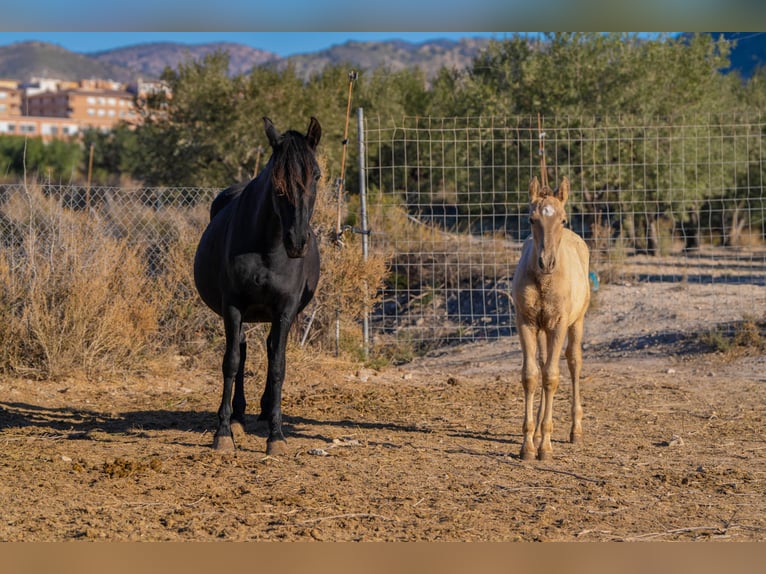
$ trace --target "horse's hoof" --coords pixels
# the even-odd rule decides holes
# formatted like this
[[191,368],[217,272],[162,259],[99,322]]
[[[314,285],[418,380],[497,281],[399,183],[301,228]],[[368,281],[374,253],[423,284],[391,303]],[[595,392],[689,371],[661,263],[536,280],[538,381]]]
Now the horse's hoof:
[[570,437],[570,443],[575,444],[581,444],[583,441],[583,436],[580,434],[571,434]]
[[235,451],[235,444],[232,436],[220,436],[216,435],[214,438],[213,445],[214,450],[221,453],[227,452],[231,452]]
[[543,461],[547,461],[552,459],[553,455],[551,451],[544,451],[540,450],[542,451],[538,451],[538,457],[537,455],[538,460]]
[[527,461],[534,460],[536,455],[534,451],[528,450],[522,450],[520,454],[520,458],[525,461]]
[[268,440],[267,443],[266,453],[270,456],[282,455],[287,453],[287,441],[283,439],[278,439],[276,440]]

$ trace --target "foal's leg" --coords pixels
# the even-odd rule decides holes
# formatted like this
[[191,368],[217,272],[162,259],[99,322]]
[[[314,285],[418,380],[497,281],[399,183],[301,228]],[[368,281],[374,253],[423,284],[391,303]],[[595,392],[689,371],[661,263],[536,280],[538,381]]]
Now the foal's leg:
[[267,454],[280,454],[286,450],[286,441],[282,432],[281,397],[286,365],[285,354],[288,333],[292,323],[292,316],[282,316],[273,323],[267,341],[268,369],[266,387],[261,399],[261,413],[258,419],[267,421],[269,425],[269,433],[267,441]]
[[582,421],[583,410],[581,405],[580,388],[580,378],[582,363],[582,349],[581,345],[583,334],[584,319],[581,318],[570,327],[568,337],[568,343],[566,351],[566,356],[572,383],[572,402],[571,409],[572,425],[570,435],[570,442],[575,443],[581,442],[583,434],[581,421]]
[[543,384],[544,394],[543,417],[541,424],[541,440],[538,450],[538,460],[545,460],[552,457],[551,435],[553,426],[552,417],[553,399],[559,384],[560,375],[559,362],[566,333],[566,325],[562,326],[563,319],[555,330],[549,333],[547,342],[548,354],[543,370]]
[[518,328],[522,352],[522,384],[524,392],[524,407],[523,436],[520,457],[524,460],[534,459],[535,455],[534,432],[535,428],[534,415],[534,396],[538,381],[539,372],[537,364],[537,329],[529,325],[517,324]]
[[242,434],[244,431],[244,416],[246,408],[246,402],[244,388],[244,374],[246,362],[247,350],[247,346],[245,332],[245,325],[243,322],[240,327],[239,344],[239,364],[235,378],[233,404],[232,422],[231,423],[233,432]]
[[[536,426],[534,436],[534,443],[537,448],[540,445],[542,432],[541,431],[546,392],[544,386],[541,386],[541,395],[536,418]],[[539,368],[541,372],[544,370],[544,366],[547,359],[547,337],[545,331],[541,329],[538,332],[537,340],[538,346],[538,360]]]
[[219,425],[214,440],[214,448],[219,451],[227,451],[234,450],[235,446],[231,430],[232,402],[232,394],[235,377],[240,366],[240,338],[242,318],[239,310],[231,305],[224,305],[223,315],[226,341],[226,347],[222,364],[223,378],[223,390],[221,404],[218,411]]

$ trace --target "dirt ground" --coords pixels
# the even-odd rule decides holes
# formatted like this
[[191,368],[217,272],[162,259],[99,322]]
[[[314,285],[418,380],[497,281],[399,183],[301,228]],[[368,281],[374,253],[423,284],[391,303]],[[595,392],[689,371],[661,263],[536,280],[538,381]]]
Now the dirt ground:
[[[515,338],[445,349],[407,364],[375,370],[325,358],[292,354],[282,401],[290,454],[267,458],[264,433],[254,430],[255,413],[249,410],[249,430],[235,455],[218,455],[211,448],[220,391],[218,368],[188,373],[181,367],[165,375],[137,375],[109,381],[0,379],[0,541],[108,540],[113,541],[282,541],[632,541],[766,541],[766,356],[761,348],[748,347],[718,354],[700,342],[712,319],[731,326],[766,305],[763,285],[729,285],[720,293],[713,285],[625,283],[602,285],[587,320],[583,390],[585,443],[576,447],[565,441],[569,431],[569,385],[564,376],[554,406],[554,461],[524,463],[518,458],[522,413],[519,344]],[[248,380],[248,403],[257,405],[262,383]]]

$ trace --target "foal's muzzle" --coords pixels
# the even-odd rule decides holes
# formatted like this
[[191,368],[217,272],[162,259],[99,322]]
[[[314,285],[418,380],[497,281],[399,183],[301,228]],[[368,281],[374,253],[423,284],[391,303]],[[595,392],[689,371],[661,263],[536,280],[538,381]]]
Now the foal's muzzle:
[[544,274],[548,274],[552,273],[555,267],[556,262],[554,257],[547,259],[542,256],[539,256],[537,262],[539,270]]

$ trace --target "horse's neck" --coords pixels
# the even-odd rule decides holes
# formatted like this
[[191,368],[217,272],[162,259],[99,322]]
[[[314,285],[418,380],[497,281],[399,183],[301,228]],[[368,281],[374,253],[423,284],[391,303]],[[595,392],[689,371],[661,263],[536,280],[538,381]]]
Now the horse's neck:
[[268,247],[269,242],[264,239],[273,238],[275,244],[281,236],[279,232],[280,220],[270,196],[271,190],[268,184],[269,175],[265,169],[243,192],[240,197],[236,215],[232,222],[240,237],[249,237],[249,241],[254,242],[263,247]]

